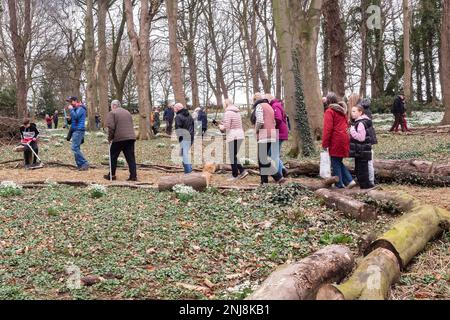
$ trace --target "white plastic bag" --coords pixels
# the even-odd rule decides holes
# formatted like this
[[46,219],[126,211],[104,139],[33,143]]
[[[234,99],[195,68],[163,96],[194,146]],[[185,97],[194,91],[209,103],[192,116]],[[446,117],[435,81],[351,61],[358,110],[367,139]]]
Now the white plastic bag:
[[320,157],[320,177],[324,178],[330,178],[331,176],[331,163],[330,156],[328,151],[322,151]]

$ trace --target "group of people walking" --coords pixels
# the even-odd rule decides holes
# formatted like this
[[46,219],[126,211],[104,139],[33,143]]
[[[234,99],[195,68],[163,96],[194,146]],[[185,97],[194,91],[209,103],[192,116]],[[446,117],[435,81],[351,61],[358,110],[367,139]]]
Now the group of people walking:
[[[348,104],[331,91],[323,100],[324,108],[324,122],[322,140],[322,148],[329,153],[333,175],[339,177],[339,182],[334,185],[338,188],[352,188],[358,183],[362,189],[374,188],[375,176],[373,166],[373,145],[378,143],[372,120],[372,114],[370,108],[370,99],[361,99],[355,95],[351,95]],[[282,101],[269,94],[255,93],[253,99],[253,107],[250,119],[256,136],[261,184],[269,183],[269,175],[278,183],[284,183],[288,173],[281,158],[281,149],[283,144],[289,137],[289,120]],[[135,142],[136,138],[132,115],[115,99],[111,104],[111,109],[106,118],[110,148],[111,172],[103,177],[109,180],[115,180],[118,156],[122,151],[128,163],[130,172],[129,181],[137,181],[137,173],[135,155]],[[165,109],[163,119],[166,123],[166,133],[171,135],[174,121],[185,175],[193,171],[190,159],[190,151],[196,136],[203,136],[207,129],[208,121],[204,108],[197,108],[192,115],[183,104],[178,103]],[[221,121],[214,120],[213,124],[224,134],[227,145],[228,155],[232,170],[230,181],[246,178],[248,173],[237,157],[245,139],[244,129],[241,112],[231,99],[225,99],[223,117]],[[86,107],[75,97],[70,97],[69,116],[71,121],[68,140],[72,140],[72,150],[79,170],[88,170],[89,164],[81,151],[81,147],[85,134]],[[36,163],[36,158],[31,162],[31,153],[38,154],[37,139],[39,134],[36,125],[26,118],[20,131],[25,147],[25,165],[30,166]],[[404,130],[408,130],[404,123],[404,97],[400,93],[393,106],[395,122],[390,131],[397,131],[399,125]],[[343,158],[354,158],[357,183],[343,162]],[[155,108],[152,120],[152,128],[155,134],[160,128],[159,109]]]
[[58,128],[59,116],[58,111],[55,111],[53,115],[51,117],[49,114],[45,114],[45,119],[47,126],[48,129],[52,129],[52,128],[56,129]]

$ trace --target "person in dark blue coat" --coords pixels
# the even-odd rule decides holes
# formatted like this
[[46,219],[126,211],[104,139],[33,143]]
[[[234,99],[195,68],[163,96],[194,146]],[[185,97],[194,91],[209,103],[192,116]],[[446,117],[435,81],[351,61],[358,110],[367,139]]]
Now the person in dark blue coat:
[[202,135],[203,137],[206,131],[207,131],[208,125],[207,115],[205,111],[204,107],[201,107],[197,117],[197,121],[201,122],[202,131]]
[[174,107],[166,107],[163,114],[163,121],[167,122],[166,123],[166,130],[165,128],[166,134],[170,135],[172,134],[173,122],[175,115],[173,108]]
[[398,127],[401,126],[402,133],[403,132],[407,131],[406,130],[403,119],[405,112],[405,98],[403,90],[400,90],[399,94],[395,99],[391,110],[394,116],[395,120],[393,125],[390,130],[390,132],[398,132]]

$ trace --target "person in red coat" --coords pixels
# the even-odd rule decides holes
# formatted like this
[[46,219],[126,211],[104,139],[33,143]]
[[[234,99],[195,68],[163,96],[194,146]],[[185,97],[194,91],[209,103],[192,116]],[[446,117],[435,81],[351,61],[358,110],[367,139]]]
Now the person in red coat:
[[347,168],[343,163],[343,158],[349,157],[350,145],[350,139],[348,131],[347,106],[344,102],[338,102],[338,99],[335,93],[331,92],[327,95],[327,108],[324,115],[324,124],[322,140],[322,148],[330,153],[333,176],[339,176],[339,181],[336,185],[337,188],[343,188],[346,186],[350,188],[354,187],[356,184]]

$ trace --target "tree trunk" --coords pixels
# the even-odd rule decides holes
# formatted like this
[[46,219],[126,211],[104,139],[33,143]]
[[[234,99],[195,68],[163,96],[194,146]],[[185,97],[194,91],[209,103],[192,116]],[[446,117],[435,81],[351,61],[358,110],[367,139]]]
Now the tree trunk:
[[25,59],[26,53],[26,49],[31,37],[31,0],[24,0],[24,18],[19,20],[25,21],[24,22],[23,34],[21,35],[19,30],[16,4],[16,0],[8,0],[8,6],[10,22],[9,25],[13,48],[16,67],[16,95],[17,117],[22,118],[28,115],[27,104],[27,92],[26,67],[26,63]]
[[256,291],[246,298],[246,300],[311,300],[315,298],[318,289],[323,283],[339,281],[345,278],[347,274],[351,271],[354,265],[354,258],[351,252],[347,247],[340,245],[333,245],[324,248],[305,258],[296,263],[280,266],[268,277]]
[[367,97],[367,55],[368,51],[367,44],[367,14],[366,12],[367,8],[367,0],[361,0],[361,5],[362,17],[360,29],[361,39],[361,74],[360,93],[360,97],[365,98]]
[[281,60],[279,52],[277,47],[276,60],[275,70],[276,76],[276,82],[275,97],[280,100],[282,99],[282,81],[281,64]]
[[324,19],[326,19],[326,29],[327,37],[330,42],[330,51],[331,73],[331,91],[335,92],[341,99],[345,96],[345,85],[346,77],[345,60],[346,40],[340,16],[340,11],[339,0],[325,0],[323,11],[324,13]]
[[193,44],[186,48],[186,54],[188,62],[189,68],[189,75],[191,83],[192,95],[192,103],[194,107],[198,107],[200,104],[199,89],[197,73],[197,65],[195,49]]
[[160,178],[158,184],[158,191],[170,191],[175,185],[182,184],[189,186],[191,186],[194,190],[202,192],[207,188],[208,184],[207,178],[205,174],[201,173],[192,173],[188,175],[176,176],[168,176]]
[[363,202],[354,199],[350,197],[337,192],[332,191],[327,189],[320,189],[315,192],[315,195],[324,200],[327,207],[338,210],[342,212],[346,215],[355,219],[359,221],[364,221],[375,220],[377,217],[377,209]]
[[96,126],[95,121],[95,113],[97,108],[96,103],[97,91],[97,87],[95,69],[95,53],[94,32],[93,9],[93,0],[87,0],[86,4],[87,4],[85,23],[85,59],[86,71],[87,85],[86,92],[87,104],[88,116],[87,114],[88,121],[88,125],[87,129],[91,131],[95,130]]
[[445,112],[442,124],[446,125],[450,125],[450,0],[443,0],[442,18],[441,41],[441,64],[442,64],[440,72],[442,93],[443,99],[443,103],[445,108]]
[[327,20],[323,19],[322,25],[323,35],[323,63],[322,84],[322,92],[324,98],[330,90],[330,56],[329,39],[327,31]]
[[181,59],[177,44],[177,24],[178,2],[177,0],[165,0],[166,4],[169,32],[169,46],[171,65],[171,80],[173,88],[175,99],[177,103],[180,103],[186,106],[185,92],[184,91],[182,77]]
[[403,0],[403,46],[404,50],[403,54],[404,66],[404,89],[405,99],[407,103],[413,100],[412,85],[412,67],[410,49],[410,37],[411,23],[410,0]]
[[289,154],[296,157],[301,151],[303,155],[308,156],[314,151],[314,138],[321,137],[323,121],[323,110],[321,100],[320,84],[316,58],[316,53],[320,23],[320,12],[322,4],[322,0],[316,0],[311,2],[306,13],[299,3],[295,4],[286,0],[273,0],[273,12],[281,59],[285,89],[286,108],[293,125],[293,139],[294,145]]
[[400,269],[396,257],[391,251],[381,248],[374,251],[364,258],[353,273],[350,278],[340,285],[332,285],[328,284],[321,287],[318,292],[316,298],[318,300],[384,300],[388,297],[391,285],[399,279],[400,275]]
[[102,128],[106,128],[106,121],[107,115],[109,111],[108,98],[108,83],[107,57],[106,36],[106,16],[108,9],[108,1],[99,1],[98,6],[99,6],[98,17],[98,49],[99,51],[98,80],[99,112],[100,116],[101,116]]

